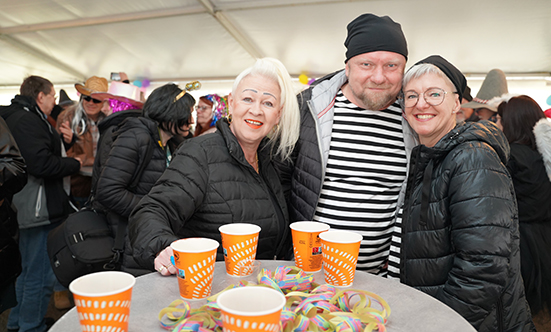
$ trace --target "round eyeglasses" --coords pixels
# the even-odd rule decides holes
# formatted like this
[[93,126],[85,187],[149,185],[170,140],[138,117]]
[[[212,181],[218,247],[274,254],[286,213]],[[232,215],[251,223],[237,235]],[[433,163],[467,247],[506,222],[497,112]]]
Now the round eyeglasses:
[[[435,106],[442,104],[444,100],[447,93],[457,94],[457,92],[448,92],[442,89],[438,88],[430,88],[423,93],[423,97],[425,101],[428,105]],[[402,99],[403,107],[410,108],[416,106],[419,100],[419,94],[413,91],[407,91],[403,93]]]
[[195,106],[195,110],[198,111],[203,111],[210,110],[213,108],[211,107],[205,106],[201,106],[197,105],[199,106]]

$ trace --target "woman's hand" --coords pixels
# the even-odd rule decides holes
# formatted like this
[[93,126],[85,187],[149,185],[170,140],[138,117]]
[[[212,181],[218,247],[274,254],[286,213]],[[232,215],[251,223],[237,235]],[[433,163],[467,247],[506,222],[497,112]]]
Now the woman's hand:
[[66,142],[64,143],[70,144],[73,138],[73,132],[69,124],[69,121],[66,121],[62,123],[59,129],[63,137],[63,140]]
[[155,258],[154,264],[155,270],[157,270],[161,275],[166,276],[173,274],[176,274],[177,270],[172,263],[171,257],[173,256],[173,249],[169,246],[162,251],[161,251],[159,255]]

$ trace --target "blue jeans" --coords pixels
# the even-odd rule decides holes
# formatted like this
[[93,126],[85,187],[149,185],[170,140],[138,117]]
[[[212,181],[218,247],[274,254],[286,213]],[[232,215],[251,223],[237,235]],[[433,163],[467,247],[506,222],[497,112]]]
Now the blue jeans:
[[16,307],[12,308],[8,320],[7,329],[19,329],[19,332],[42,332],[47,330],[44,319],[56,279],[50,264],[46,246],[48,233],[58,225],[55,224],[20,230],[19,246],[22,258],[22,274],[17,278],[16,285],[16,295],[18,303]]

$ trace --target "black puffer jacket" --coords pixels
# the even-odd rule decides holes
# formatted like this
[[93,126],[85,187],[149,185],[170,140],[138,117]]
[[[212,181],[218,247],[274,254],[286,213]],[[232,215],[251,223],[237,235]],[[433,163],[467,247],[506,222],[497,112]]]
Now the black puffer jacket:
[[[258,224],[261,228],[257,255],[257,259],[272,259],[276,256],[281,257],[289,251],[291,245],[286,206],[279,179],[269,158],[270,151],[261,144],[258,151],[260,174],[256,173],[246,160],[239,144],[225,120],[217,122],[217,132],[186,140],[177,152],[169,167],[150,192],[139,204],[130,218],[129,233],[136,260],[144,267],[153,269],[154,257],[178,238],[205,237],[214,239],[222,243],[218,229],[221,225],[240,222]],[[221,245],[218,252],[218,260],[223,260]],[[277,204],[273,204],[270,191],[274,194]]]
[[109,155],[114,138],[113,137],[119,126],[123,121],[130,117],[138,117],[142,115],[142,110],[126,110],[114,113],[113,113],[98,123],[98,128],[100,135],[97,145],[97,152],[94,161],[91,186],[93,191],[96,186],[98,178]]
[[[123,218],[127,218],[143,196],[147,194],[162,174],[166,168],[166,154],[157,142],[160,140],[156,122],[143,116],[136,118],[129,118],[123,122],[114,134],[113,142],[107,159],[97,180],[97,187],[93,207],[106,213],[112,229],[115,233],[117,218],[112,213],[117,214]],[[129,188],[140,166],[144,161],[147,149],[150,144],[155,145],[151,159],[145,168],[135,190],[131,191]],[[138,268],[132,257],[127,236],[125,242],[125,253],[122,264],[128,269]],[[140,271],[129,271],[138,276]]]
[[512,181],[505,166],[509,153],[509,146],[503,133],[492,123],[484,122],[461,124],[445,136],[432,148],[422,145],[415,148],[412,153],[403,217],[400,278],[402,282],[431,295],[448,305],[464,317],[479,331],[528,331],[533,327],[525,296],[520,271],[518,216]]

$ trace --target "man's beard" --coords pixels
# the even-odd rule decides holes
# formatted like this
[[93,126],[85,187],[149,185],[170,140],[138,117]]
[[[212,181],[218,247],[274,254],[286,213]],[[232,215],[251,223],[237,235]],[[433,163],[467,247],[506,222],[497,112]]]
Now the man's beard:
[[382,110],[389,106],[390,104],[396,100],[397,94],[386,91],[382,93],[373,93],[369,95],[365,90],[360,91],[358,95],[352,89],[352,93],[353,93],[357,99],[361,101],[363,105],[358,105],[363,107],[368,110],[372,110],[376,111],[378,110]]

